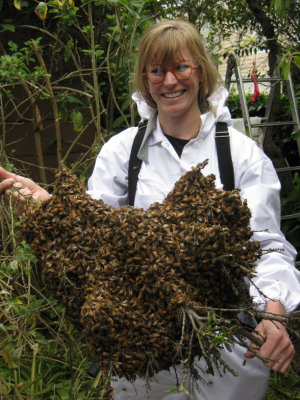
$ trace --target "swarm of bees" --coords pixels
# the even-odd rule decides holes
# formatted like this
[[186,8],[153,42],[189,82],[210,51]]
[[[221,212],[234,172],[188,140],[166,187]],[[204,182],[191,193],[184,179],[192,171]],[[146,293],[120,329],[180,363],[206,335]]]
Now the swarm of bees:
[[112,367],[117,375],[132,379],[138,376],[148,376],[182,362],[188,356],[201,358],[203,350],[197,343],[196,337],[191,339],[192,328],[187,321],[182,330],[182,309],[194,310],[199,315],[208,315],[205,306],[225,308],[240,304],[245,295],[242,285],[243,278],[248,276],[261,254],[260,244],[251,239],[253,234],[249,226],[251,214],[246,202],[241,199],[238,189],[228,192],[215,189],[215,175],[204,177],[201,171],[208,162],[204,162],[182,176],[162,204],[155,203],[146,211],[128,206],[116,209],[88,196],[81,182],[65,168],[58,173],[53,196],[39,205],[28,205],[23,220],[23,232],[36,257],[42,260],[44,281],[55,298],[65,307],[67,315],[72,319],[80,322],[81,329],[92,345],[94,353],[98,361]]

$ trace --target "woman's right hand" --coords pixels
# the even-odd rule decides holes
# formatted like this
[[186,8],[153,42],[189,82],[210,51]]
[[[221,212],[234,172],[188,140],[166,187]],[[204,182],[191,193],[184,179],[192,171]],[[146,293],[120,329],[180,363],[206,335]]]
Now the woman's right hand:
[[[31,180],[8,172],[0,167],[0,177],[4,179],[0,183],[0,196],[4,195],[3,196],[4,203],[8,206],[10,205],[10,197],[12,192],[11,204],[13,208],[16,215],[21,215],[24,211],[24,207],[26,204],[26,199],[32,198],[38,201],[46,200],[50,198],[50,196],[48,192],[36,184]],[[22,195],[12,188],[12,185],[17,188]]]

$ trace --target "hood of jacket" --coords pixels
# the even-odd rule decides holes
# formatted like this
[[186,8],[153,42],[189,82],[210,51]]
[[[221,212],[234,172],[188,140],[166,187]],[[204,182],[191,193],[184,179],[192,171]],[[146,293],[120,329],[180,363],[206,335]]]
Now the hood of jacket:
[[[228,90],[224,87],[219,87],[207,100],[210,105],[210,109],[213,114],[215,118],[215,122],[225,122],[228,126],[232,126],[232,121],[230,113],[228,107],[227,108],[226,103],[228,96]],[[134,92],[131,98],[136,102],[138,111],[142,121],[149,120],[152,115],[156,109],[148,105],[145,100],[143,100],[138,92]]]

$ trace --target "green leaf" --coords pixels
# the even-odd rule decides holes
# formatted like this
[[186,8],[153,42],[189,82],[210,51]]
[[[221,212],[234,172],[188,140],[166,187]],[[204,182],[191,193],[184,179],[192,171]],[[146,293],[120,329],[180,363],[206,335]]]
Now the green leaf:
[[39,332],[35,330],[30,330],[32,331],[28,331],[27,334],[29,336],[33,336],[37,341],[41,342],[45,341],[45,339],[44,335]]
[[[113,128],[115,128],[119,126],[124,121],[124,117],[122,116],[119,117],[114,121]],[[126,117],[126,118],[130,116],[130,114],[128,114],[124,116]]]
[[14,0],[14,4],[15,8],[18,8],[16,9],[21,10],[21,6],[22,0]]
[[84,174],[80,174],[80,180],[83,184],[85,182],[87,178]]
[[35,328],[36,324],[36,318],[34,314],[32,313],[27,313],[26,316],[26,321],[28,325],[31,325],[31,329]]
[[0,26],[4,29],[9,30],[13,32],[15,32],[15,26],[10,24],[3,24]]
[[288,78],[288,76],[290,72],[290,66],[291,62],[289,61],[285,63],[282,69],[282,73],[283,79],[287,80]]
[[59,113],[59,118],[60,116],[61,120],[65,120],[63,121],[67,120],[68,115],[66,107],[64,103],[63,103],[60,108]]
[[46,16],[47,16],[47,12],[48,8],[46,3],[42,2],[40,2],[36,8],[35,11],[37,15],[38,15],[41,20],[45,20]]
[[44,376],[41,376],[35,379],[35,380],[24,386],[20,389],[20,393],[21,393],[30,387],[38,381],[44,378]]
[[74,129],[76,132],[80,132],[83,128],[83,118],[82,114],[78,111],[73,111],[70,117],[74,126]]
[[66,62],[67,62],[71,54],[70,48],[68,47],[66,47],[64,53],[64,58]]
[[43,299],[39,299],[35,301],[30,304],[30,308],[33,310],[39,309],[45,300]]
[[62,400],[67,400],[69,399],[69,395],[66,389],[62,388],[57,388],[56,390],[59,395],[60,395],[61,399]]
[[143,7],[143,3],[135,1],[132,1],[130,4],[135,7],[138,8],[142,8]]
[[22,345],[21,347],[17,347],[17,342],[15,341],[11,341],[3,350],[3,357],[10,369],[14,369],[18,368],[18,363],[19,365],[22,349]]
[[123,103],[121,109],[123,112],[128,108],[129,108],[130,104],[130,99],[128,96]]
[[281,13],[281,4],[282,0],[275,0],[274,4],[274,8],[277,15],[280,15]]
[[67,62],[70,57],[71,53],[71,51],[74,47],[74,43],[71,39],[67,44],[66,49],[65,47],[64,58],[66,62]]
[[166,390],[163,392],[168,393],[179,390],[180,388],[180,386],[177,387],[172,389]]
[[294,56],[294,61],[298,67],[299,69],[300,67],[300,57],[296,56]]
[[300,139],[300,130],[299,130],[295,132],[294,132],[292,136],[293,140],[297,140]]
[[181,390],[184,391],[185,394],[189,395],[189,393],[185,387],[183,386],[181,386]]

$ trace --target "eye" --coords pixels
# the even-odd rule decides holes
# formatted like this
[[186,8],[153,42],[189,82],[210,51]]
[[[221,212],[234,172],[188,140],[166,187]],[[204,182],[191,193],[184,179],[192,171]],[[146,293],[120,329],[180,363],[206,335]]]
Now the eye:
[[178,72],[182,72],[186,71],[190,69],[190,66],[186,63],[182,62],[182,63],[177,64],[175,68],[175,71]]
[[163,75],[164,73],[162,69],[160,68],[162,67],[157,66],[153,66],[149,68],[148,73],[148,74],[155,75]]

